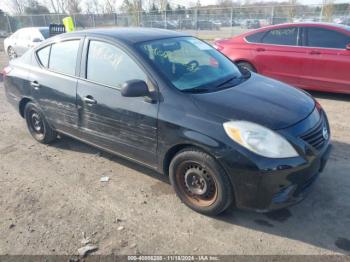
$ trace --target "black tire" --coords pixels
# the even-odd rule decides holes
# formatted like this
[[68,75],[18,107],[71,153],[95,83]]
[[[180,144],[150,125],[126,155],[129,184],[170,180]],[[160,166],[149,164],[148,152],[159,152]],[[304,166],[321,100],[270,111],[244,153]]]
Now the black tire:
[[206,153],[194,148],[186,148],[188,149],[181,150],[172,160],[169,167],[169,173],[170,181],[176,193],[183,203],[192,209],[200,213],[211,216],[217,215],[224,211],[233,202],[233,190],[229,179],[222,167],[217,162],[215,159]]
[[252,72],[257,73],[257,71],[253,65],[248,62],[244,62],[244,61],[242,62],[238,62],[237,65],[238,66],[241,68],[248,70]]
[[12,60],[18,57],[18,56],[14,49],[10,46],[9,46],[7,50],[7,54],[8,54],[10,60]]
[[24,114],[26,121],[28,129],[33,138],[39,142],[45,144],[49,144],[56,140],[57,139],[57,135],[56,131],[52,129],[46,120],[43,113],[41,111],[37,106],[36,104],[32,102],[28,102],[26,105],[24,110]]

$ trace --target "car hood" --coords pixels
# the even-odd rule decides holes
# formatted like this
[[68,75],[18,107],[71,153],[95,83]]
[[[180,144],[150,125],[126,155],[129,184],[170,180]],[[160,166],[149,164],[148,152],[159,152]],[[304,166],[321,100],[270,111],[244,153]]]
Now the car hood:
[[286,128],[306,118],[313,110],[315,106],[315,102],[313,98],[302,91],[281,82],[252,73],[250,78],[244,82],[236,86],[216,92],[192,94],[193,101],[201,111],[220,117],[225,121],[230,120],[241,120],[250,121],[264,126],[274,130]]

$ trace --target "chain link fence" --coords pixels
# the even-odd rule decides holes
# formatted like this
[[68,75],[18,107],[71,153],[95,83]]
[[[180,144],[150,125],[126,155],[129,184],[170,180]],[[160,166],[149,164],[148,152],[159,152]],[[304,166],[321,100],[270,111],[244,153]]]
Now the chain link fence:
[[[157,28],[164,28],[174,30],[184,31],[208,40],[212,39],[229,37],[243,32],[247,30],[253,29],[268,25],[289,22],[316,22],[321,21],[339,23],[350,25],[350,4],[317,5],[290,5],[256,6],[246,5],[223,8],[207,8],[201,7],[189,9],[155,12],[136,12],[101,14],[72,14],[73,19],[77,30],[98,27],[129,27],[133,26]],[[41,15],[30,15],[12,16],[6,15],[0,16],[0,36],[10,34],[19,29],[25,27],[47,26],[51,23],[62,23],[62,19],[68,14],[43,14]]]

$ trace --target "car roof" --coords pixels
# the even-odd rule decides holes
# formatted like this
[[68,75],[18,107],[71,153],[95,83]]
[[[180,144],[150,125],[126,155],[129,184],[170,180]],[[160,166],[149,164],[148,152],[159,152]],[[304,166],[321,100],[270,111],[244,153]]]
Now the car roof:
[[333,23],[319,22],[297,22],[293,23],[284,23],[273,25],[271,25],[263,27],[253,30],[243,33],[233,38],[239,38],[248,36],[254,34],[258,32],[264,32],[268,30],[289,27],[297,26],[300,27],[309,27],[318,26],[330,29],[338,29],[343,32],[350,33],[350,26],[348,26],[340,24]]
[[[291,26],[295,25],[300,26],[317,26],[332,27],[336,27],[344,29],[350,29],[350,27],[345,25],[341,24],[326,22],[297,22],[293,23],[284,23],[279,25],[287,25]],[[278,26],[277,24],[276,26]]]
[[39,29],[37,30],[44,29],[49,29],[49,27],[24,27],[19,29],[16,31],[23,30],[28,30]]
[[326,27],[331,28],[331,27],[350,31],[350,27],[345,25],[333,23],[319,22],[296,22],[294,23],[285,23],[268,26],[260,28],[260,29],[275,28],[293,26],[305,26],[310,27],[315,26]]
[[97,35],[102,36],[111,37],[123,42],[132,44],[136,43],[168,38],[186,36],[190,35],[178,32],[164,29],[146,28],[140,28],[134,27],[136,28],[101,28],[91,29],[69,33],[63,34],[61,36],[85,35],[90,36]]

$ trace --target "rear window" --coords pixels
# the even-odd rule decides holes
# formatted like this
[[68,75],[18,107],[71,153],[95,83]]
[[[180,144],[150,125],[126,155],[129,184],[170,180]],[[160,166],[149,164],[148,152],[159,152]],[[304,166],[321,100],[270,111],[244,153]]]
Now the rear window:
[[44,39],[50,38],[49,37],[49,29],[47,28],[42,28],[40,29],[39,30],[42,35],[43,35]]
[[289,45],[294,46],[292,45],[297,45],[298,33],[298,28],[296,27],[287,27],[289,28],[284,28],[276,29],[269,31],[266,34],[263,38],[263,43],[273,44],[280,45]]
[[263,32],[259,32],[246,36],[246,40],[249,42],[254,43],[260,43],[262,38],[266,32],[265,31]]
[[64,73],[70,75],[75,75],[75,71],[78,51],[79,47],[79,44],[80,40],[67,40],[69,41],[60,42],[52,45],[51,50],[51,52],[49,62],[49,69],[50,69],[57,72]]
[[345,49],[346,45],[350,43],[350,37],[346,35],[339,32],[322,28],[318,28],[314,27],[316,28],[307,28],[307,46],[313,47],[330,48]]

